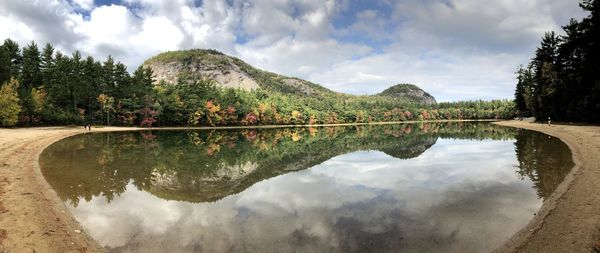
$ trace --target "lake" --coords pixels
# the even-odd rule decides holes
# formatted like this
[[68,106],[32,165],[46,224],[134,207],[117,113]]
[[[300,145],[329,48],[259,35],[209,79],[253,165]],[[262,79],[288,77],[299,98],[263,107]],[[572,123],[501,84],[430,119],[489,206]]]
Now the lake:
[[574,165],[569,148],[560,140],[541,133],[497,126],[489,123],[429,123],[336,127],[218,130],[168,130],[80,134],[52,144],[40,156],[40,165],[44,176],[88,234],[109,251],[120,252],[486,252],[500,246],[533,218],[545,198],[549,197]]

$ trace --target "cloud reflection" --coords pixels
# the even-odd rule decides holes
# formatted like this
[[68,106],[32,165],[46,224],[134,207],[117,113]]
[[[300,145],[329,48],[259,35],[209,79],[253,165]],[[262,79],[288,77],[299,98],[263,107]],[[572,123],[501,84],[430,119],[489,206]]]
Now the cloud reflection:
[[440,139],[435,145],[416,158],[401,160],[378,151],[360,151],[338,156],[310,169],[286,174],[257,183],[240,193],[226,197],[214,203],[193,203],[164,200],[138,189],[130,183],[125,191],[108,203],[103,196],[93,197],[88,203],[82,199],[71,211],[91,235],[103,245],[117,251],[156,252],[168,251],[185,252],[450,252],[476,252],[489,251],[500,244],[529,221],[541,204],[530,180],[521,180],[515,175],[516,157],[513,141],[477,141]]

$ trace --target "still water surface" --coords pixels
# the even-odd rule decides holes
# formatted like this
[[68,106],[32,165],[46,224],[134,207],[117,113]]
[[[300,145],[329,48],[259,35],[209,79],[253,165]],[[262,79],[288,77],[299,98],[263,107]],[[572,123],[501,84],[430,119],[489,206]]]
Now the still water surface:
[[499,246],[532,219],[546,197],[550,195],[573,166],[570,149],[559,140],[540,133],[496,126],[488,123],[439,123],[372,126],[206,131],[198,130],[94,133],[75,136],[55,143],[43,152],[40,163],[44,176],[88,233],[109,251],[122,252],[487,252]]

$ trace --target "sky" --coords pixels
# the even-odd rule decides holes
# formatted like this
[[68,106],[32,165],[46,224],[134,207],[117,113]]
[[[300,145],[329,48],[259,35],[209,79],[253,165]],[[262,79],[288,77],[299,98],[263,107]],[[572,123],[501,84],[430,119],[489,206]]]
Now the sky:
[[261,69],[309,80],[336,91],[354,94],[375,94],[397,83],[413,83],[432,94],[439,101],[512,98],[515,82],[515,72],[518,66],[527,64],[544,32],[552,30],[557,31],[572,18],[579,19],[586,15],[578,6],[577,0],[355,0],[0,0],[0,39],[11,38],[23,46],[33,40],[40,45],[51,43],[65,54],[77,50],[101,60],[111,55],[125,64],[131,72],[146,59],[160,52],[194,48],[215,49],[239,58]]

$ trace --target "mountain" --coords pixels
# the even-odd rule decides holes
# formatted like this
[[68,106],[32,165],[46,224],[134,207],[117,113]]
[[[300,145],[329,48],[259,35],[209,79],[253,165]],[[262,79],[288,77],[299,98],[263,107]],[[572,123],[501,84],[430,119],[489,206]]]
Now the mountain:
[[265,89],[265,90],[302,95],[331,94],[336,93],[322,86],[297,78],[289,77],[257,69],[237,58],[229,56],[215,50],[192,49],[192,50],[165,52],[146,60],[143,65],[152,69],[158,82],[163,81],[171,83],[177,83],[180,79],[189,80],[193,80],[201,78],[206,78],[214,80],[217,85],[221,87],[232,88],[239,88],[245,90]]
[[[229,88],[239,88],[245,90],[261,89],[289,94],[315,96],[324,96],[341,95],[320,85],[298,78],[285,76],[258,69],[237,58],[227,55],[215,50],[193,49],[189,50],[164,52],[145,61],[143,65],[152,69],[156,77],[157,82],[177,83],[179,81],[190,81],[205,78],[214,80],[217,86]],[[395,98],[412,102],[428,104],[435,104],[435,98],[415,85],[401,84],[392,87],[378,95]]]
[[422,104],[435,104],[436,102],[434,97],[417,86],[412,84],[399,84],[391,87],[378,94],[378,95],[383,96],[401,99],[405,99],[416,102]]

